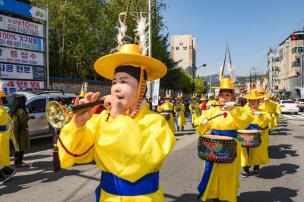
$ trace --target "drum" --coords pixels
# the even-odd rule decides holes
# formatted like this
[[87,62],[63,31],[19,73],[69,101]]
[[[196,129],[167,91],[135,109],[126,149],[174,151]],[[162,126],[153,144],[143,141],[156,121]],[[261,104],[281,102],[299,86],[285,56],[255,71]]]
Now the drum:
[[213,162],[220,163],[232,163],[234,160],[236,156],[237,147],[237,143],[235,139],[231,137],[214,135],[206,135],[199,137],[198,146],[198,155],[201,159],[206,160]]
[[166,120],[169,120],[170,118],[170,113],[166,113],[164,112],[159,114],[161,114],[161,115],[165,117]]
[[237,133],[238,133],[238,137],[237,138],[241,144],[242,147],[247,147],[251,148],[254,147],[258,147],[261,143],[261,131],[259,130],[238,130]]

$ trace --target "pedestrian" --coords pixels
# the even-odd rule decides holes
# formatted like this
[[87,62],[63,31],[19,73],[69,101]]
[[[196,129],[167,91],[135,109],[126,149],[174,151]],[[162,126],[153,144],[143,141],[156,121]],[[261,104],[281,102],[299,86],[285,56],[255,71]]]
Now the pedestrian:
[[[224,78],[220,80],[219,95],[219,103],[221,106],[214,107],[203,112],[202,116],[197,119],[195,123],[197,125],[196,129],[200,136],[205,136],[205,134],[211,130],[211,137],[226,139],[228,138],[234,140],[237,138],[237,129],[246,129],[253,119],[252,115],[248,113],[240,106],[235,106],[234,99],[235,101],[234,84],[230,78]],[[234,143],[231,148],[237,153],[229,154],[235,159],[230,163],[213,162],[212,160],[203,160],[204,168],[203,175],[198,187],[199,197],[202,201],[206,201],[208,199],[213,199],[221,201],[228,201],[233,202],[237,201],[237,189],[239,186],[240,162],[240,144],[236,143],[236,148]],[[221,148],[213,148],[215,150]],[[213,140],[217,142],[217,139]]]
[[271,118],[270,114],[260,109],[259,108],[259,104],[264,97],[260,95],[256,89],[248,91],[250,92],[244,96],[244,99],[248,100],[248,104],[243,108],[254,115],[254,119],[246,129],[253,132],[260,134],[260,138],[253,135],[251,136],[250,141],[254,144],[260,142],[259,146],[254,147],[250,147],[253,145],[248,145],[241,148],[241,165],[243,168],[243,172],[241,173],[241,177],[245,178],[249,176],[250,172],[250,167],[253,166],[253,173],[256,177],[260,175],[260,165],[269,163],[268,148],[268,138],[269,130],[268,125]]
[[14,164],[17,168],[30,166],[30,164],[26,163],[23,161],[24,155],[25,152],[29,151],[30,145],[28,126],[28,124],[29,116],[25,105],[26,99],[25,95],[15,94],[13,95],[14,99],[10,112],[11,122],[11,128],[12,126],[11,133],[12,131],[11,136],[15,151],[15,160]]
[[[159,171],[165,159],[171,150],[175,142],[175,138],[167,121],[159,114],[151,111],[144,98],[146,86],[146,81],[158,79],[166,74],[166,66],[161,62],[155,59],[141,54],[140,46],[135,44],[126,44],[121,46],[118,53],[107,55],[98,59],[94,66],[97,73],[106,78],[112,80],[111,94],[103,97],[105,109],[101,114],[94,114],[95,107],[85,111],[77,113],[73,116],[72,121],[65,125],[61,131],[57,145],[59,149],[59,155],[62,168],[66,168],[78,163],[88,163],[94,161],[101,171],[100,185],[96,188],[96,201],[135,202],[164,202],[164,195],[162,190],[159,186]],[[75,105],[93,102],[97,100],[101,93],[96,93],[88,92],[83,99],[76,98]]]
[[4,183],[12,178],[16,171],[16,169],[15,168],[10,166],[11,165],[10,160],[9,153],[10,155],[9,146],[9,115],[7,111],[4,107],[3,105],[6,99],[4,93],[1,89],[2,89],[2,85],[0,88],[0,168],[1,166],[2,168],[0,171],[0,183]]

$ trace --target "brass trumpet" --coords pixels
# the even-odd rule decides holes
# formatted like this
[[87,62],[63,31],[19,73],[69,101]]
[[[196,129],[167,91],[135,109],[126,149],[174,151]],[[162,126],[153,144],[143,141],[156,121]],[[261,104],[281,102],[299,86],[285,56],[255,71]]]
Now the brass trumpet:
[[75,105],[71,105],[65,106],[56,101],[51,101],[47,104],[45,112],[46,112],[46,118],[49,123],[53,128],[61,130],[67,123],[69,123],[75,113],[90,109],[90,108],[98,105],[102,105],[104,104],[104,100],[100,98],[93,102],[85,104]]

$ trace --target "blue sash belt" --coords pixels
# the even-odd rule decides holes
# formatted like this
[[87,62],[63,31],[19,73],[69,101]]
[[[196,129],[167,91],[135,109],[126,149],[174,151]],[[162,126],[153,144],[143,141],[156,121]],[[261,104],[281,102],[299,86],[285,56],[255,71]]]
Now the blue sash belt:
[[0,131],[3,132],[7,130],[7,126],[5,125],[0,125]]
[[95,193],[96,197],[96,201],[99,202],[101,189],[108,193],[113,194],[111,195],[126,196],[134,196],[150,194],[156,192],[159,188],[159,172],[156,172],[149,174],[146,175],[135,182],[130,182],[124,179],[118,177],[111,173],[107,172],[102,172],[99,186],[96,188]]
[[211,130],[211,134],[214,135],[225,136],[234,137],[232,138],[237,138],[237,131],[235,130]]
[[261,127],[257,124],[251,124],[245,129],[252,130],[261,130]]
[[171,113],[173,111],[171,110],[164,110],[165,113]]
[[[198,187],[199,194],[198,199],[200,199],[204,193],[209,181],[210,177],[213,167],[213,162],[207,161],[205,161],[205,168],[204,173]],[[237,131],[235,130],[211,130],[211,134],[214,135],[227,136],[235,138],[237,137]]]

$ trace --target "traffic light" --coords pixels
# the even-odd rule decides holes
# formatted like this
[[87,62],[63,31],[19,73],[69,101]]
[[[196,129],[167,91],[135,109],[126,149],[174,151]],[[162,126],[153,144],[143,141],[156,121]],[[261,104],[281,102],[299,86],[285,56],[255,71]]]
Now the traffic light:
[[304,33],[300,34],[293,34],[289,37],[291,37],[291,40],[304,40]]

